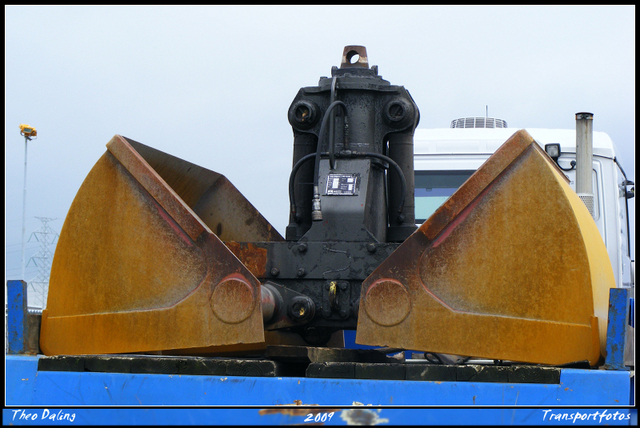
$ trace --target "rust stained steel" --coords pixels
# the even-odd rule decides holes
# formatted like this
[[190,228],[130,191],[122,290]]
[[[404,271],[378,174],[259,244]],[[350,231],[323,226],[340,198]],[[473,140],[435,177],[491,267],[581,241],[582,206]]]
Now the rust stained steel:
[[[124,139],[134,150],[151,168],[150,173],[158,177],[167,184],[171,193],[175,193],[193,213],[200,220],[208,226],[223,242],[230,241],[250,242],[273,241],[283,241],[282,237],[248,200],[229,181],[224,175],[215,172],[183,160],[129,139]],[[110,150],[117,150],[117,145],[111,144]],[[157,196],[162,197],[165,187],[163,187]],[[123,155],[130,156],[135,156],[127,150]]]
[[[116,135],[107,145],[108,149],[90,172],[74,200],[61,232],[51,271],[47,308],[43,311],[40,346],[46,355],[71,354],[95,354],[179,350],[183,353],[222,350],[229,352],[265,347],[262,316],[260,283],[210,229],[220,224],[212,213],[209,224],[199,216],[216,211],[212,205],[225,203],[211,198],[221,182],[232,204],[243,198],[241,194],[234,195],[220,175],[188,163]],[[235,231],[240,238],[278,238],[277,233],[260,217],[247,224],[247,218],[240,217],[245,229]],[[235,224],[223,223],[220,227],[233,234]]]
[[489,159],[413,234],[364,281],[362,287],[356,342],[367,345],[400,347],[431,352],[544,364],[561,364],[584,360],[596,365],[604,353],[608,289],[614,286],[613,275],[605,248],[594,221],[559,169],[525,130],[516,133]]
[[261,279],[266,278],[267,274],[266,272],[267,260],[267,249],[259,246],[253,243],[241,243],[232,241],[230,242],[225,242],[225,244],[229,249],[249,270],[257,278]]
[[[355,45],[351,45],[344,48],[341,62],[341,68],[353,68],[355,67],[368,68],[368,60],[366,48],[363,46]],[[352,62],[352,56],[358,55],[357,61]]]
[[[301,400],[294,400],[294,404],[289,404],[279,405],[273,408],[259,410],[259,415],[280,414],[290,416],[305,416],[312,414],[338,412],[343,409],[321,407],[317,409],[313,408],[320,405],[316,404],[303,404]],[[303,406],[302,408],[298,408],[297,406]]]

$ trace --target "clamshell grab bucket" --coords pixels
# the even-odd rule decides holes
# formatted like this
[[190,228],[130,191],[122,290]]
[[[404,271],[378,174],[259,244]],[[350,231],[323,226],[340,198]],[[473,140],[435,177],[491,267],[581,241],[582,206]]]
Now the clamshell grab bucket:
[[587,360],[594,366],[604,354],[609,289],[615,286],[611,264],[598,229],[584,204],[570,187],[566,177],[526,131],[522,130],[512,136],[414,233],[365,280],[362,287],[356,342],[361,344],[396,347],[440,353],[543,364],[561,364]]
[[43,312],[40,345],[45,355],[70,354],[103,354],[179,350],[198,353],[258,349],[264,346],[260,283],[220,240],[282,240],[279,234],[223,176],[117,135],[107,145],[108,149],[89,173],[73,202],[62,229],[51,269],[47,307]]

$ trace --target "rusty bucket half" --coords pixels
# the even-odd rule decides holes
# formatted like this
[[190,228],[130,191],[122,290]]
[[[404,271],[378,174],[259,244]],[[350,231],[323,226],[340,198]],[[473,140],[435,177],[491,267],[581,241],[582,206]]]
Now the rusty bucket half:
[[45,355],[70,354],[102,354],[178,350],[199,352],[248,350],[264,347],[263,321],[260,304],[261,292],[259,281],[227,248],[221,240],[282,240],[279,234],[223,176],[117,135],[107,145],[108,149],[87,176],[74,200],[63,226],[52,265],[47,306],[43,313],[40,344]]
[[526,131],[522,130],[512,136],[412,235],[363,282],[356,342],[361,344],[397,347],[440,353],[542,364],[560,364],[587,360],[595,366],[604,353],[609,288],[614,287],[613,273],[602,238],[586,207],[569,185],[566,177]]

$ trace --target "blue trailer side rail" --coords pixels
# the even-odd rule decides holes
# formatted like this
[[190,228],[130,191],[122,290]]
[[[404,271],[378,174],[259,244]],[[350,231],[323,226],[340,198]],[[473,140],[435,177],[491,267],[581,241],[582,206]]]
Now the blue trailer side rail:
[[[316,423],[339,425],[358,423],[408,425],[448,424],[485,425],[520,424],[637,424],[637,413],[633,408],[633,374],[624,365],[620,349],[624,350],[626,326],[629,319],[628,290],[614,289],[611,294],[606,364],[600,369],[562,369],[558,384],[451,381],[413,381],[292,377],[263,377],[57,371],[37,370],[40,356],[17,353],[6,355],[6,407],[3,411],[3,424],[134,424],[138,425],[209,424],[223,425],[250,424],[272,425]],[[9,350],[28,348],[10,340],[27,340],[27,335],[9,332]],[[19,321],[10,320],[9,327],[23,331]],[[11,292],[10,297],[20,294]]]

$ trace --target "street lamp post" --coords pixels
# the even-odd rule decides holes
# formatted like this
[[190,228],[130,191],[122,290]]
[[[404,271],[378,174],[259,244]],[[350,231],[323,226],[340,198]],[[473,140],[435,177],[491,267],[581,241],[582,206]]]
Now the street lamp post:
[[27,142],[33,139],[31,138],[37,136],[37,132],[35,128],[31,126],[24,124],[20,124],[20,133],[25,139],[25,149],[24,172],[23,200],[22,230],[22,254],[21,261],[22,275],[21,279],[26,282],[25,273],[25,265],[24,261],[25,255],[25,229],[26,207],[26,196],[27,174]]

